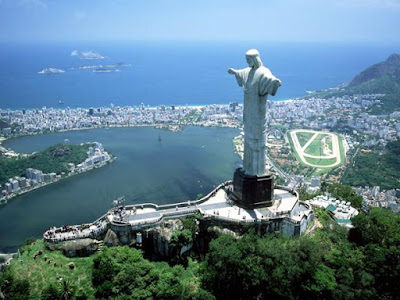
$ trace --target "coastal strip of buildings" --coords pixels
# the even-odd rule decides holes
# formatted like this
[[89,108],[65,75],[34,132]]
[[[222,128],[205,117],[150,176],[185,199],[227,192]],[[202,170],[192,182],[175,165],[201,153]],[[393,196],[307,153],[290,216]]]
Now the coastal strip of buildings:
[[[43,107],[39,109],[24,109],[20,110],[0,109],[0,135],[5,137],[40,133],[103,127],[164,126],[170,125],[174,126],[181,125],[233,127],[242,127],[243,106],[236,101],[225,105],[187,106],[163,105],[151,107],[145,105],[120,107],[112,104],[108,107],[88,108],[53,108]],[[385,115],[373,115],[368,112],[372,106],[380,105],[383,94],[367,94],[365,95],[345,96],[327,98],[311,97],[307,99],[298,99],[283,101],[268,101],[268,112],[267,121],[270,128],[278,126],[287,130],[306,128],[318,130],[327,129],[334,129],[338,131],[345,131],[361,139],[363,146],[385,145],[389,141],[395,140],[400,137],[400,111]]]
[[104,149],[101,143],[93,142],[87,153],[87,158],[81,163],[76,165],[72,163],[68,164],[69,171],[67,174],[45,173],[40,170],[31,168],[27,168],[25,172],[25,176],[11,178],[4,184],[0,186],[0,204],[6,204],[8,200],[16,196],[50,184],[56,182],[62,178],[85,172],[94,168],[97,168],[111,162],[114,158],[106,151]]

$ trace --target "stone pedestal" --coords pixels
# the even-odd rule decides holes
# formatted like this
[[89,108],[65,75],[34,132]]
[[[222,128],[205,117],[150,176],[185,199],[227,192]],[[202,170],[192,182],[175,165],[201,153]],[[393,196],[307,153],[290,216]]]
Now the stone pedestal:
[[237,168],[234,174],[233,185],[233,199],[240,205],[247,208],[265,207],[272,206],[274,202],[274,179],[272,175],[256,176],[251,175],[247,175],[242,168]]

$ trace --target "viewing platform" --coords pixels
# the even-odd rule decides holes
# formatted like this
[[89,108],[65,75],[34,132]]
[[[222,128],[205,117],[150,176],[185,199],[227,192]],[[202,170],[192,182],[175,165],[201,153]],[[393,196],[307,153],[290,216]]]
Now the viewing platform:
[[214,219],[218,221],[230,223],[260,223],[271,224],[271,231],[281,230],[288,235],[299,235],[303,233],[308,223],[313,221],[313,212],[308,204],[299,201],[297,192],[293,192],[283,187],[279,187],[274,190],[275,200],[272,206],[253,209],[245,209],[229,198],[232,192],[232,181],[226,181],[218,186],[206,196],[198,200],[189,200],[185,202],[162,205],[150,203],[138,204],[114,207],[97,220],[89,224],[51,228],[43,234],[45,241],[53,243],[82,238],[95,238],[101,236],[110,228],[115,232],[138,232],[144,229],[159,225],[165,219],[174,219],[199,213],[206,219]]

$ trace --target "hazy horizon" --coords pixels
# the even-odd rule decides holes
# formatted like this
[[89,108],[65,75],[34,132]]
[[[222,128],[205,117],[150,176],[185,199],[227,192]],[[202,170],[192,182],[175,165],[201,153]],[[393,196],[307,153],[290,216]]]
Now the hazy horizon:
[[400,0],[329,0],[325,1],[311,0],[296,1],[286,0],[262,2],[255,0],[244,2],[236,0],[190,2],[181,0],[163,1],[149,1],[145,2],[120,0],[84,1],[22,0],[0,0],[0,39],[5,42],[18,41],[92,41],[101,40],[106,41],[125,40],[170,40],[203,41],[210,40],[231,41],[247,41],[251,40],[277,42],[312,42],[399,43],[398,27],[400,29]]
[[[349,45],[330,43],[278,43],[256,42],[173,42],[169,41],[157,42],[97,42],[69,43],[64,41],[56,43],[9,43],[0,48],[0,87],[2,91],[0,107],[13,109],[46,107],[93,107],[108,106],[112,103],[117,106],[134,106],[143,103],[150,106],[165,105],[196,105],[219,104],[243,100],[242,91],[227,72],[228,67],[242,68],[247,66],[243,54],[250,48],[257,48],[260,52],[263,63],[283,82],[279,92],[269,100],[284,100],[305,96],[307,91],[331,88],[350,80],[360,72],[371,65],[387,59],[398,47],[390,45]],[[92,66],[96,68],[125,62],[129,67],[118,68],[118,72],[106,73],[96,73]],[[82,59],[82,53],[89,51],[100,54],[104,59]],[[48,75],[39,73],[47,68],[62,69],[65,73]],[[59,100],[63,101],[65,106],[59,106]]]

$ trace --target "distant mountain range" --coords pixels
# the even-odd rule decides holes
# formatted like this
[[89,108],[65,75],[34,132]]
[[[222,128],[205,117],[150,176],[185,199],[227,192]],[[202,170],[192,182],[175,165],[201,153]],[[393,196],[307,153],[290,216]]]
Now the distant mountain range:
[[354,77],[354,78],[348,85],[343,85],[340,89],[324,91],[312,95],[325,96],[323,97],[335,96],[361,94],[385,94],[386,96],[382,98],[382,104],[373,108],[373,112],[380,113],[389,113],[395,110],[400,110],[400,54],[391,54],[386,61],[375,64],[369,67]]

